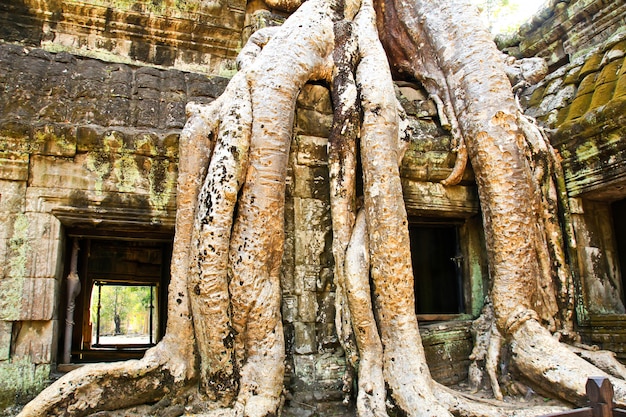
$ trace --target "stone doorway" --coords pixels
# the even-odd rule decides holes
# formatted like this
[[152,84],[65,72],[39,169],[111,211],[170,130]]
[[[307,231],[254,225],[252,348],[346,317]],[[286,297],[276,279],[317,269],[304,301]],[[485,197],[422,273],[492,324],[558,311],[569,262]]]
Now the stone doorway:
[[[148,348],[156,344],[165,333],[167,302],[167,289],[172,246],[171,237],[134,238],[127,236],[111,236],[95,235],[80,231],[73,231],[69,234],[65,278],[62,286],[60,318],[62,324],[58,363],[63,364],[122,360],[141,357]],[[73,263],[80,281],[80,292],[74,297],[73,320],[69,307],[71,303],[71,288],[68,283]],[[67,326],[72,320],[74,326]]]

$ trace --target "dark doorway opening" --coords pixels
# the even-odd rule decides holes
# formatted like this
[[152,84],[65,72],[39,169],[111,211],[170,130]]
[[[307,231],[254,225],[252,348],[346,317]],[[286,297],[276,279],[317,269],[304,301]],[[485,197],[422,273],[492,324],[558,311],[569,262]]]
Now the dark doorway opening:
[[464,258],[462,254],[459,236],[459,226],[454,224],[428,224],[412,223],[409,227],[412,260],[414,276],[414,284],[416,304],[416,314],[423,319],[448,319],[447,315],[461,314],[465,312],[463,292],[463,269]]

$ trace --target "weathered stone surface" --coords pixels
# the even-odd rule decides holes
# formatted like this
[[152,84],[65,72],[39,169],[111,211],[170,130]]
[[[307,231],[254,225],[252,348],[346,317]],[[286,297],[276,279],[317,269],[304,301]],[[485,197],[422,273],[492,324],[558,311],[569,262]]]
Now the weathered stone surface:
[[10,357],[11,346],[12,332],[13,322],[7,321],[0,321],[0,362],[8,360]]
[[124,2],[81,2],[73,0],[39,2],[27,0],[19,3],[0,3],[0,28],[0,36],[6,40],[33,46],[45,46],[55,50],[61,49],[94,56],[144,62],[163,66],[197,70],[217,74],[235,58],[243,26],[245,3],[239,0],[230,0],[221,7],[214,7],[196,2],[154,2],[146,0],[139,0]]
[[54,361],[56,352],[56,345],[54,337],[58,323],[55,319],[47,321],[22,321],[16,324],[18,328],[15,344],[15,351],[14,356],[16,360],[25,359],[34,364],[47,364]]
[[[316,346],[316,340],[315,323],[313,322],[299,321],[294,323],[295,333],[295,339],[294,344],[295,352],[300,355],[314,353],[317,351]],[[296,365],[296,374],[302,374],[303,370]],[[312,307],[307,305],[298,308],[307,307]]]
[[13,152],[9,151],[7,152],[0,152],[0,180],[19,181],[26,181],[28,178],[28,172],[29,156],[27,153],[19,152]]
[[559,0],[551,0],[544,5],[544,9],[536,14],[532,19],[521,27],[515,37],[503,38],[499,40],[501,47],[510,49],[517,47],[518,57],[540,56],[547,59],[549,65],[553,67],[558,65],[566,60],[568,56],[574,56],[606,40],[610,35],[619,31],[625,25],[626,5],[622,1],[582,0],[563,1]]
[[439,183],[431,182],[420,182],[403,179],[402,184],[406,208],[409,215],[425,215],[445,217],[469,217],[477,213],[479,208],[478,195],[475,186],[458,186],[446,187]]

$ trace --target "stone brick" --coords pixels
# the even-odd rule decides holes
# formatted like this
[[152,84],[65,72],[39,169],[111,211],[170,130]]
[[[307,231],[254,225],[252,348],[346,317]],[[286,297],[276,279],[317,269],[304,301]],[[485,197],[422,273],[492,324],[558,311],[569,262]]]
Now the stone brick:
[[17,359],[28,358],[32,364],[49,364],[55,360],[56,352],[55,346],[57,345],[54,339],[58,323],[55,319],[50,321],[23,321],[16,324],[18,330],[16,339],[14,345],[14,357]]
[[27,153],[15,152],[0,152],[0,180],[21,181],[25,181],[28,179],[29,165],[29,157]]
[[295,197],[308,198],[322,200],[328,200],[330,193],[328,177],[328,168],[324,166],[311,167],[296,165],[293,169],[295,180],[293,194]]
[[140,127],[159,127],[160,105],[160,101],[156,99],[146,99],[144,100],[137,100],[133,102],[134,108],[132,109],[133,117],[131,120],[134,125]]
[[618,78],[622,64],[622,60],[616,60],[604,65],[600,71],[596,79],[596,86],[603,84],[612,83],[616,82]]
[[23,281],[21,306],[19,316],[19,320],[49,320],[53,319],[56,312],[55,308],[57,304],[57,297],[59,284],[57,280],[53,278],[25,278]]
[[307,385],[312,385],[315,380],[315,360],[313,355],[308,355],[298,354],[294,355],[295,373],[296,377],[303,383]]
[[88,169],[88,155],[84,154],[77,156],[75,160],[42,156],[31,156],[30,171],[32,180],[30,186],[48,188],[59,190],[70,189],[88,190],[94,188],[93,182],[95,181],[94,176]]
[[[310,323],[294,322],[295,333],[294,348],[295,352],[301,355],[313,353],[316,351],[315,323]],[[296,374],[301,375],[302,371],[312,377],[314,373],[310,363],[304,363],[296,360],[297,355],[293,358],[296,363]],[[305,365],[305,367],[301,366],[298,366],[298,362],[301,362],[300,365]]]
[[325,354],[318,357],[315,364],[315,373],[316,381],[322,385],[325,389],[341,389],[342,378],[346,368],[345,364],[345,360],[342,356],[329,354]]
[[294,295],[287,295],[283,294],[282,301],[282,318],[284,322],[290,323],[294,322],[297,315],[297,311],[298,303],[297,297]]
[[309,83],[303,87],[300,94],[297,99],[298,106],[316,111],[321,113],[332,114],[332,104],[329,90],[323,86]]
[[298,135],[296,139],[297,143],[297,163],[301,165],[312,167],[313,166],[322,166],[327,165],[328,157],[327,146],[328,148],[328,139],[312,136]]
[[105,126],[131,126],[131,102],[128,98],[120,96],[113,96],[102,100],[102,113],[106,116]]
[[62,270],[62,266],[61,224],[59,220],[50,213],[28,213],[29,225],[28,235],[30,248],[32,252],[29,256],[27,264],[26,276],[33,278],[60,278]]
[[608,83],[604,83],[597,86],[593,94],[592,99],[589,106],[590,109],[595,109],[608,103],[613,97],[613,93],[616,85],[615,81]]
[[577,95],[573,101],[569,109],[568,115],[566,121],[573,120],[582,116],[586,113],[589,108],[593,94],[589,93],[591,94]]
[[302,108],[298,108],[296,111],[296,126],[298,131],[305,135],[321,137],[327,137],[329,136],[333,118],[331,114],[326,114],[313,110]]
[[34,127],[32,132],[33,142],[37,149],[33,149],[33,153],[45,155],[61,156],[70,157],[76,155],[76,130],[75,126],[54,124],[49,124],[42,126]]
[[0,361],[4,361],[10,358],[12,331],[13,323],[8,321],[0,321]]
[[311,291],[303,291],[298,297],[298,317],[297,319],[305,323],[315,323],[317,316],[318,305],[317,300],[317,296],[315,292]]

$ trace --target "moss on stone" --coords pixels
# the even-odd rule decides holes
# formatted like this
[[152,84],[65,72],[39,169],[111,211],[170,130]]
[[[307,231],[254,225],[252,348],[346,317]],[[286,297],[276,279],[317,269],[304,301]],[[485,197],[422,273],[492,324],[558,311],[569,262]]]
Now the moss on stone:
[[536,89],[533,92],[530,98],[528,105],[529,108],[536,107],[538,107],[541,103],[546,88],[545,84],[544,86],[540,86]]
[[578,87],[577,96],[581,96],[587,94],[593,93],[595,86],[597,74],[595,73],[591,73],[586,76],[580,83]]
[[[616,83],[615,89],[613,95],[614,98],[620,98],[626,96],[626,72],[623,72]],[[625,66],[621,69],[624,70],[626,66]]]
[[22,404],[33,398],[37,394],[46,387],[49,382],[50,368],[50,364],[33,364],[28,357],[0,362],[0,410],[16,404]]
[[603,54],[598,52],[598,53],[593,54],[586,59],[585,63],[582,67],[579,75],[579,79],[583,80],[582,79],[590,74],[598,71],[602,64]]
[[614,90],[616,85],[616,81],[612,81],[614,82],[601,84],[597,86],[593,94],[592,99],[589,106],[589,109],[595,109],[606,104],[612,99]]
[[600,71],[596,79],[596,86],[603,84],[615,82],[617,80],[622,64],[623,60],[615,60],[605,65]]
[[571,105],[570,104],[568,115],[565,122],[576,119],[584,115],[587,111],[592,100],[593,94],[589,93],[590,94],[579,95],[575,98]]
[[26,267],[31,248],[28,236],[29,222],[27,217],[24,213],[20,213],[15,216],[12,234],[8,242],[8,276],[3,279],[0,284],[0,320],[9,321],[14,321],[19,319],[21,307],[23,282],[26,274]]

